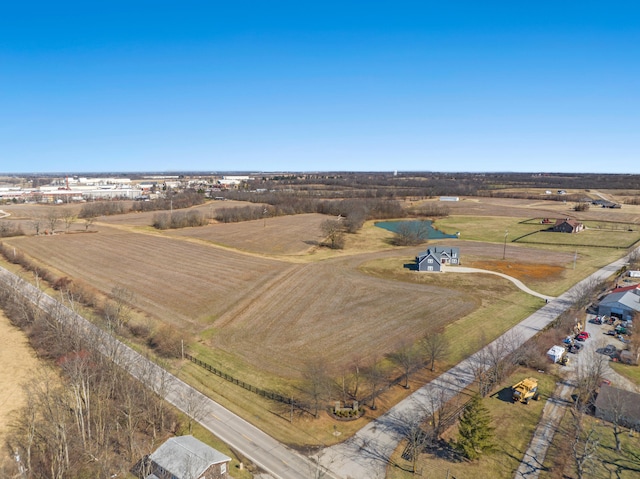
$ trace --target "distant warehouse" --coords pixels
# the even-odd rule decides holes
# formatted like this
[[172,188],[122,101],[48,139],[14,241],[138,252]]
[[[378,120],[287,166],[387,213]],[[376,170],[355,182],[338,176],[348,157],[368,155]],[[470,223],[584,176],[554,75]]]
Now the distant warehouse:
[[459,201],[459,197],[446,196],[442,196],[438,199],[441,201],[451,201],[455,202]]

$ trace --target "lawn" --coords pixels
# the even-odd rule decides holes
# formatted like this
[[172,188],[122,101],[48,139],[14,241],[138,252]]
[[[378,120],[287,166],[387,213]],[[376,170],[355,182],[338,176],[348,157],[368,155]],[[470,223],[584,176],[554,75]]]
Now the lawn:
[[640,231],[636,229],[635,231],[621,230],[617,231],[613,230],[588,229],[576,234],[562,233],[547,231],[540,231],[518,239],[517,242],[523,243],[542,244],[551,244],[555,246],[589,247],[612,248],[620,248],[625,249],[633,245],[640,240]]
[[[519,466],[541,416],[546,401],[555,388],[556,377],[550,375],[538,374],[522,368],[510,376],[494,394],[483,399],[483,404],[489,411],[493,420],[496,451],[482,456],[478,461],[472,462],[453,460],[436,451],[420,454],[417,468],[429,477],[443,478],[452,477],[459,479],[476,479],[480,478],[511,479]],[[528,405],[511,402],[510,387],[521,379],[532,376],[539,379],[540,401],[531,401]],[[404,445],[401,445],[392,459],[397,465],[388,467],[386,479],[407,479],[411,477],[409,462],[399,457]],[[448,440],[455,439],[458,427],[454,426],[445,433],[444,438]]]
[[627,378],[637,385],[640,385],[640,366],[634,365],[629,365],[617,362],[610,362],[609,364],[614,371],[623,376]]
[[[621,435],[622,449],[620,453],[616,451],[612,425],[591,416],[584,416],[584,430],[590,430],[594,427],[595,435],[599,442],[595,455],[594,468],[584,477],[599,478],[636,479],[640,473],[639,459],[640,455],[640,435],[636,432],[626,432]],[[563,419],[559,429],[554,438],[544,463],[545,468],[541,473],[538,479],[577,479],[575,464],[571,450],[572,413],[568,410]]]

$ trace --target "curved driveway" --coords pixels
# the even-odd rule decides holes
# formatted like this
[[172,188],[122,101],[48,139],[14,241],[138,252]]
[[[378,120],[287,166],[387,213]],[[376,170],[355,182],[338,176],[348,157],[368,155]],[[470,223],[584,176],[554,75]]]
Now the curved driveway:
[[510,281],[515,284],[518,288],[525,292],[529,294],[551,302],[555,297],[541,294],[532,290],[525,285],[519,280],[508,275],[501,273],[493,271],[483,269],[473,268],[458,266],[453,266],[446,269],[446,274],[453,273],[483,273],[496,275],[504,278]]
[[482,356],[495,346],[507,342],[513,347],[518,347],[538,333],[572,305],[576,293],[592,280],[605,280],[622,267],[628,260],[624,257],[602,268],[541,308],[492,343],[433,380],[396,405],[386,413],[365,426],[351,438],[341,444],[327,448],[320,454],[320,462],[337,476],[346,479],[355,479],[366,478],[373,479],[384,478],[389,459],[403,439],[401,427],[403,423],[424,419],[432,413],[432,404],[442,403],[449,400],[474,382],[473,366],[482,362]]

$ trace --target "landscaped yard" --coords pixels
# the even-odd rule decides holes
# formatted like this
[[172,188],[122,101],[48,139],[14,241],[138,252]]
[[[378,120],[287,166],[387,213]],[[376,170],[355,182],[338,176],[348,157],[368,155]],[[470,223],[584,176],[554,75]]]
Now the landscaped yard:
[[[520,369],[507,379],[496,393],[483,399],[483,404],[491,414],[495,438],[496,452],[483,455],[478,461],[472,462],[461,460],[454,460],[437,451],[420,454],[417,469],[422,472],[423,477],[446,478],[447,474],[458,479],[475,479],[484,478],[507,479],[513,478],[532,437],[541,415],[544,404],[555,388],[556,377],[550,375],[540,374],[524,369]],[[540,401],[532,401],[527,405],[520,403],[512,403],[510,386],[531,375],[539,380]],[[409,472],[411,464],[400,457],[404,445],[401,445],[392,459],[397,465],[388,467],[387,479],[407,479],[414,476]],[[457,426],[453,425],[443,436],[447,441],[457,438]]]

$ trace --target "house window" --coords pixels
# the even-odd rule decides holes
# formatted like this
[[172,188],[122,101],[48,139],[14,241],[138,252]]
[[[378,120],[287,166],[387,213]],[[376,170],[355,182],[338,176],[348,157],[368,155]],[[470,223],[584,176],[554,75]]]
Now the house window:
[[426,261],[429,263],[433,263],[433,259],[431,258],[430,258]]
[[453,258],[457,257],[457,253],[453,252],[455,253],[452,253],[452,257],[455,257]]
[[222,463],[224,464],[221,464],[220,469],[220,473],[223,474],[227,472],[227,470],[226,463]]
[[433,266],[428,266],[427,271],[433,271]]

